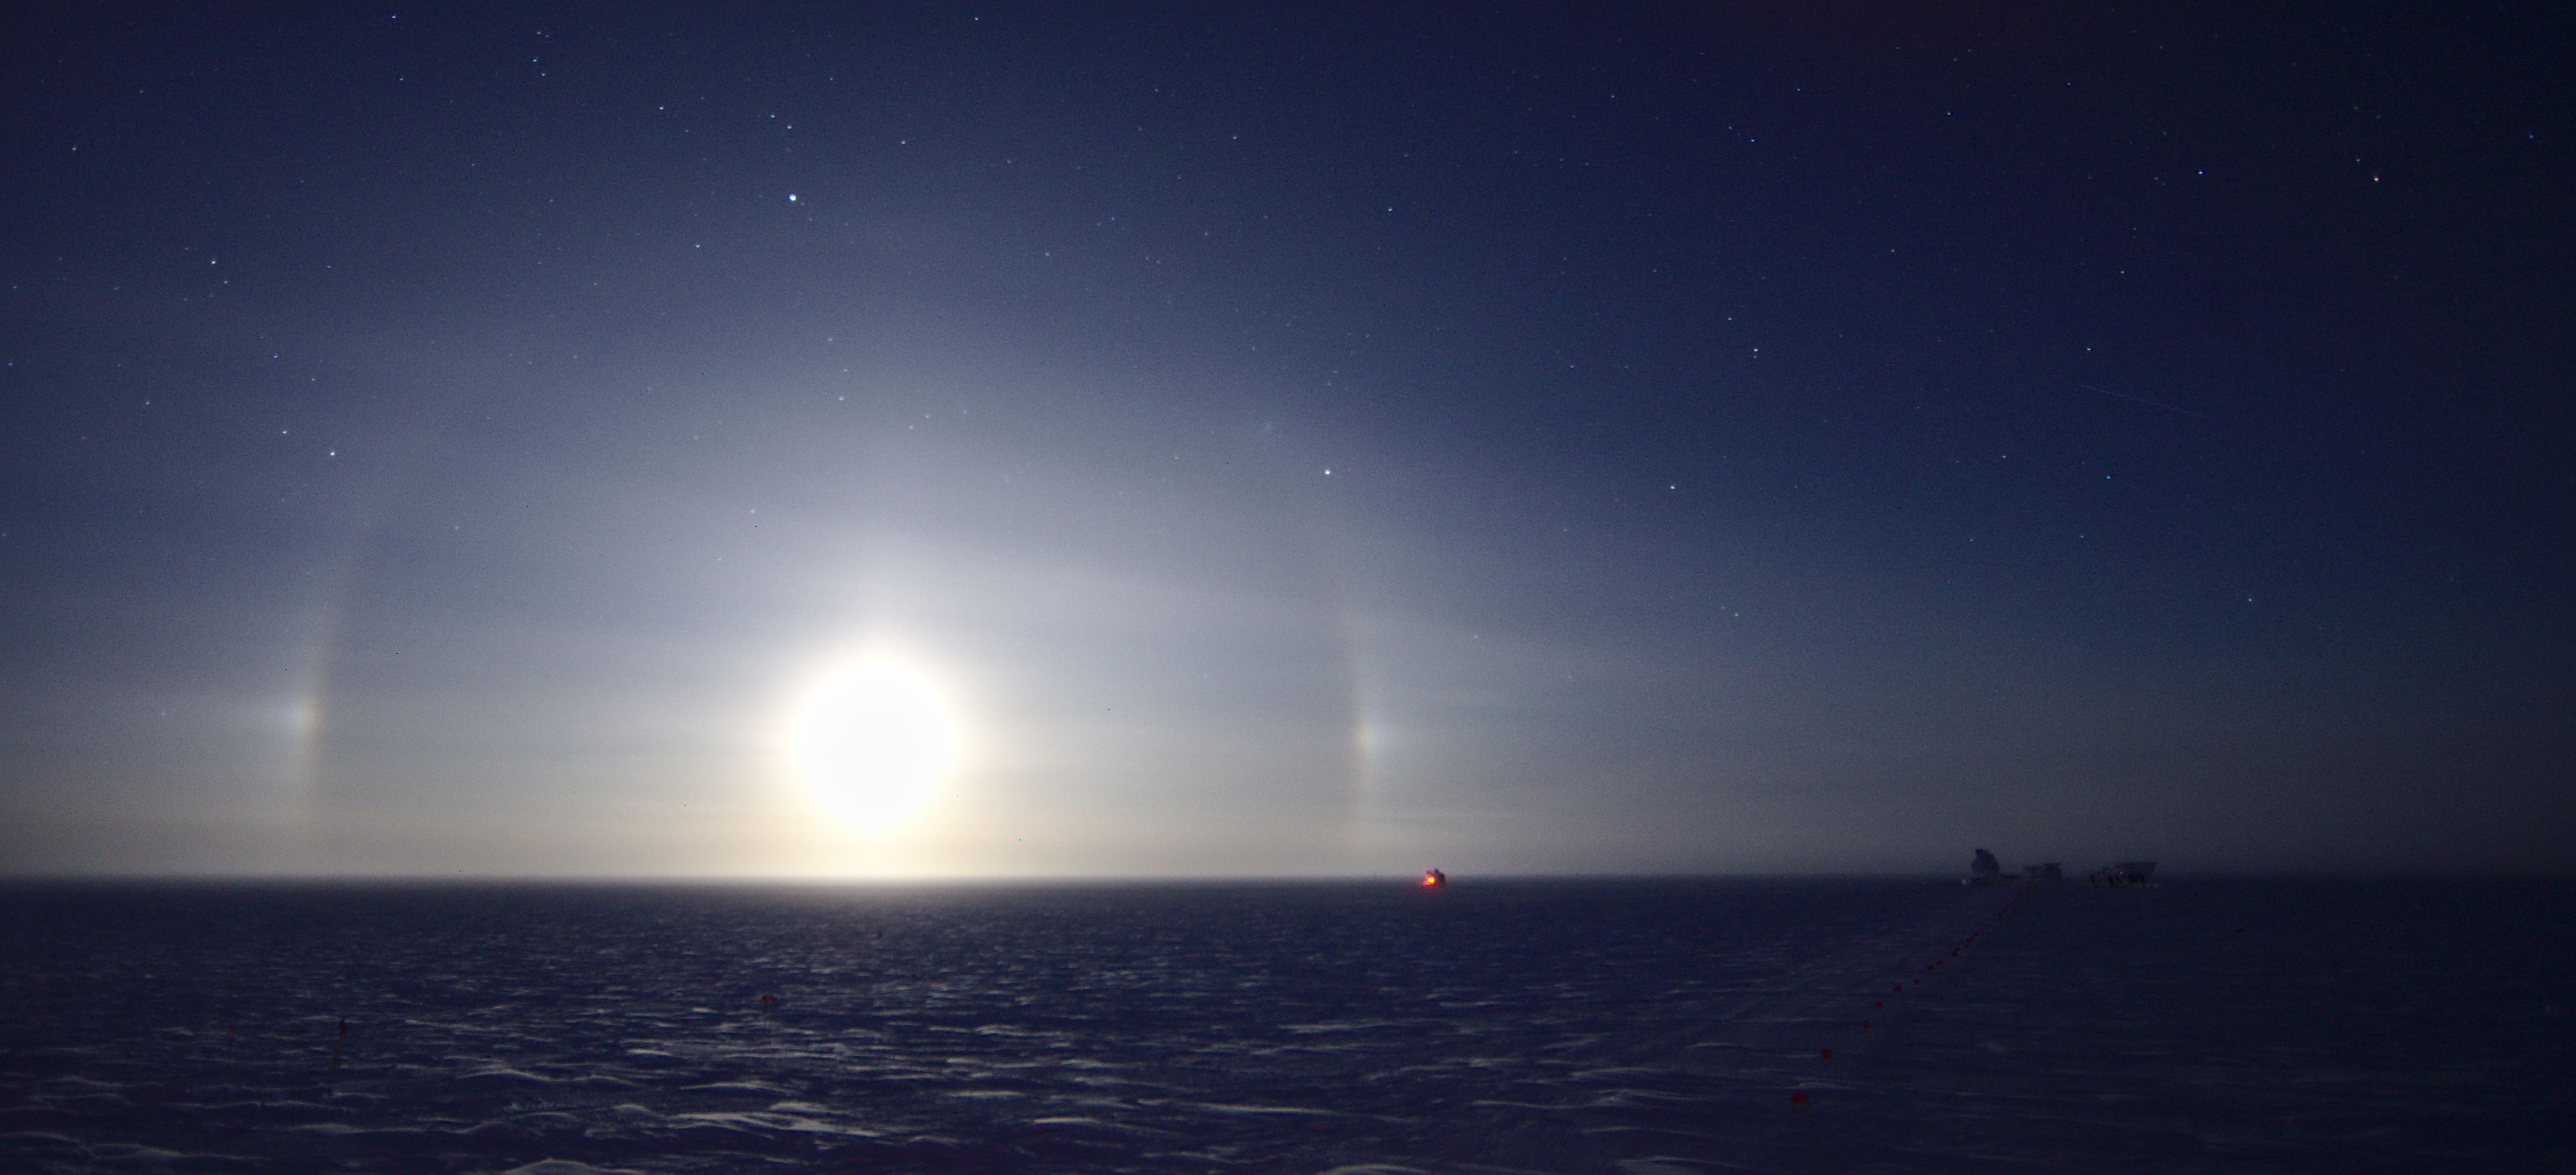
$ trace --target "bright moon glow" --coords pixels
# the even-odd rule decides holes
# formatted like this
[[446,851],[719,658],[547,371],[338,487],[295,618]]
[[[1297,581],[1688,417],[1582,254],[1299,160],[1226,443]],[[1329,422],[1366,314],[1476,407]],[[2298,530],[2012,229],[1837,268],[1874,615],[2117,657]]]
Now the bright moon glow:
[[792,745],[798,772],[810,793],[854,832],[884,832],[902,823],[927,801],[955,759],[957,739],[954,723],[936,692],[918,673],[884,660],[867,660],[842,671],[809,697],[797,716]]

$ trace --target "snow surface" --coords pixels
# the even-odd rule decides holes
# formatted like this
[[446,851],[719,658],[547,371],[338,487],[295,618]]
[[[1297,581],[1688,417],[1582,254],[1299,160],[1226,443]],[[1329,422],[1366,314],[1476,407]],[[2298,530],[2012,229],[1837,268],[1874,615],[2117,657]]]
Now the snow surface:
[[1352,884],[799,890],[579,887],[16,885],[0,922],[0,1169],[39,1171],[717,1172],[722,1171],[1616,1172],[2398,1171],[2576,1169],[2576,1085],[2565,1076],[2572,899],[2556,884],[2482,881],[2175,881],[2148,889],[1862,881],[1488,882],[1463,878],[1446,890]]

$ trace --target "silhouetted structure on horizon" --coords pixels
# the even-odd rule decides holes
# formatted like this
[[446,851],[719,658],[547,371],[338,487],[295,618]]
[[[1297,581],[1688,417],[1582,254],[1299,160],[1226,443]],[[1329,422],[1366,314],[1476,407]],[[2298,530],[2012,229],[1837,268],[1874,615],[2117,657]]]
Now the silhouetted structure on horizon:
[[2153,884],[2152,876],[2157,864],[2153,861],[2121,861],[2094,871],[2089,880],[2092,885],[2114,887],[2146,886]]

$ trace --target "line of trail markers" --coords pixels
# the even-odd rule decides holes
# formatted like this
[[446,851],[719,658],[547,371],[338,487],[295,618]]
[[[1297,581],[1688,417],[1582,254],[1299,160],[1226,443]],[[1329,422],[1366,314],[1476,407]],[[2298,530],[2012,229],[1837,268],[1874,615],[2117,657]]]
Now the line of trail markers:
[[[2028,892],[2033,881],[2023,880],[2012,897],[1984,924],[1970,934],[1944,958],[1937,958],[1922,969],[1925,975],[1934,974],[1948,962],[1960,958],[1967,947],[1973,945],[1981,934],[1999,924]],[[1790,1100],[1793,1105],[1805,1106],[1813,1102],[1807,1090],[1792,1091]],[[1819,1049],[1820,1060],[1831,1061],[1834,1055],[1831,1046]],[[1908,983],[1899,982],[1891,985],[1891,994],[1903,994],[1907,989]],[[1874,1001],[1873,1010],[1883,1011],[1887,1006],[1884,998]],[[1873,1021],[1866,1017],[1861,1020],[1860,1029],[1870,1030]],[[1922,975],[1911,979],[1911,986],[1920,987],[1924,981]]]

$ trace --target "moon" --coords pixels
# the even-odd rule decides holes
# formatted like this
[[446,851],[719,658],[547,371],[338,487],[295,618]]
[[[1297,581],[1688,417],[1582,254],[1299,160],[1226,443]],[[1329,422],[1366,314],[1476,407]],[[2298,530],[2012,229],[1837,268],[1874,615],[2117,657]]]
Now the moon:
[[853,832],[882,833],[899,827],[920,810],[953,765],[957,752],[957,726],[939,693],[921,673],[893,660],[871,657],[836,672],[804,701],[794,725],[792,744],[797,771],[810,795]]

